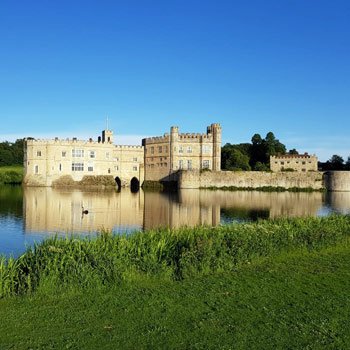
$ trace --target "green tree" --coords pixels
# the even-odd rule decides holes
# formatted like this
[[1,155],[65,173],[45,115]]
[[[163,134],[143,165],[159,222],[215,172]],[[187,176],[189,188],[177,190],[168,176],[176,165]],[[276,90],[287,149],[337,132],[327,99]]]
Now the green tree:
[[334,170],[343,170],[344,168],[344,160],[341,156],[337,155],[333,155],[329,161],[331,165],[331,169]]
[[348,156],[345,166],[346,171],[347,170],[350,170],[350,156]]
[[226,144],[222,149],[221,157],[222,167],[223,170],[251,170],[249,163],[249,156],[246,154],[241,150],[240,149],[239,145],[236,145]]

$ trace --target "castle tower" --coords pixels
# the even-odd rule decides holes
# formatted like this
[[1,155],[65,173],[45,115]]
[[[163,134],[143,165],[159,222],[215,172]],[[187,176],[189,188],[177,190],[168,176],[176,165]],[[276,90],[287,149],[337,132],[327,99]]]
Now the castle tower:
[[212,170],[216,171],[220,171],[221,169],[221,136],[222,132],[221,125],[217,123],[214,123],[209,127],[213,136],[213,155],[212,166]]
[[102,143],[113,143],[113,131],[111,130],[107,130],[107,129],[102,131]]
[[170,171],[175,170],[178,164],[178,158],[177,154],[178,148],[178,144],[179,128],[176,126],[172,126],[170,129],[170,155]]

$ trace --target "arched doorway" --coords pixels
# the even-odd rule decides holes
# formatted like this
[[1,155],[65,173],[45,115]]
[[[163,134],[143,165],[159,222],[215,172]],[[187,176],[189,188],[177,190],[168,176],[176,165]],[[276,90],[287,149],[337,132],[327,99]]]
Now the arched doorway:
[[135,177],[134,176],[131,180],[130,185],[131,192],[135,192],[139,191],[140,184],[138,179]]
[[119,177],[116,177],[115,180],[117,186],[118,192],[121,188],[121,181]]

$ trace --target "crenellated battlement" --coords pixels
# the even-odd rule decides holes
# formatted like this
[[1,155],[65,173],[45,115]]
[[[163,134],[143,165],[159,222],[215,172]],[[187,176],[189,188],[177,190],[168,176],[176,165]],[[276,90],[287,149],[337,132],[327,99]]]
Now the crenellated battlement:
[[316,158],[316,155],[309,155],[309,154],[305,152],[304,154],[289,154],[279,155],[271,156],[271,159],[299,159],[297,158],[303,159],[307,159]]
[[95,145],[108,144],[113,144],[106,142],[104,143],[92,140],[93,139],[85,140],[79,140],[74,138],[72,139],[66,138],[68,139],[60,139],[56,138],[54,139],[24,139],[28,146],[29,145],[34,145],[38,146],[43,145],[43,146],[48,145],[54,145],[71,146],[75,146],[80,145],[82,146],[91,144]]
[[170,139],[169,134],[164,134],[164,136],[161,136],[151,137],[143,139],[147,144],[154,143],[169,142]]
[[133,145],[115,145],[115,148],[118,150],[143,150],[144,148],[143,146]]

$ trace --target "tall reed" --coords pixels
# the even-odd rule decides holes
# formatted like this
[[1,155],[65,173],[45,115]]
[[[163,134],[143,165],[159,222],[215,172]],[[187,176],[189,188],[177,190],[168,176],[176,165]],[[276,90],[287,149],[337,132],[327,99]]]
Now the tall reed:
[[219,271],[233,271],[239,265],[248,263],[257,258],[271,256],[287,251],[298,249],[314,250],[341,242],[347,242],[350,236],[350,216],[332,216],[324,218],[285,219],[261,221],[256,223],[236,224],[214,227],[198,227],[192,228],[184,227],[176,230],[160,229],[126,235],[113,235],[105,230],[95,239],[68,237],[64,239],[50,238],[30,248],[20,258],[0,258],[0,297],[30,292],[35,290],[44,283],[58,284],[64,286],[75,286],[104,285],[134,278],[139,275],[146,275],[177,279],[187,278],[199,274],[206,274]]

